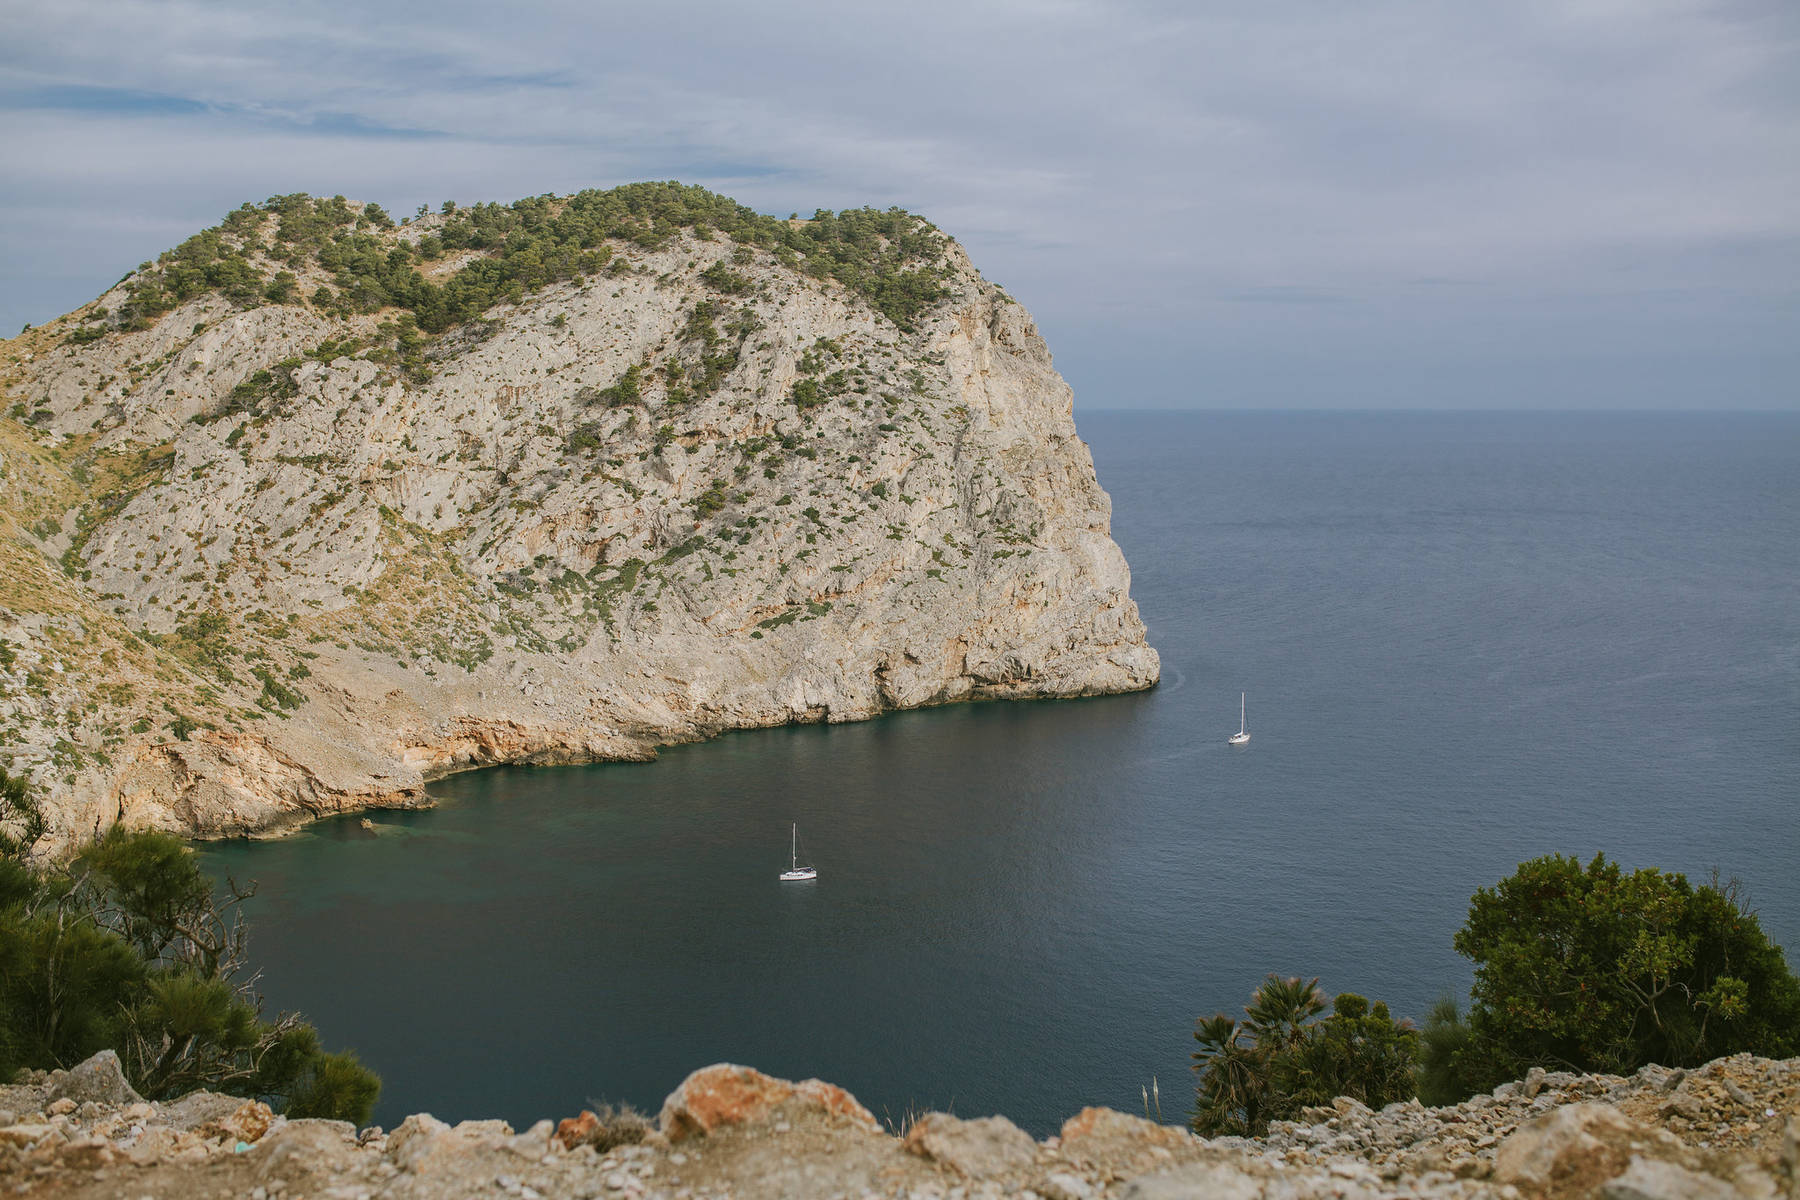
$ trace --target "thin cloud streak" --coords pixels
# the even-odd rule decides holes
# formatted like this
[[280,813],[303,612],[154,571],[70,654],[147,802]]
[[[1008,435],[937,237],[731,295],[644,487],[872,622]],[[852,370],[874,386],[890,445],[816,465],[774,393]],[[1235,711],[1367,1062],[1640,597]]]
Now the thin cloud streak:
[[[1292,357],[1294,341],[1335,348],[1341,363],[1289,378],[1300,402],[1332,403],[1347,368],[1369,373],[1361,392],[1429,391],[1442,404],[1444,364],[1425,369],[1419,347],[1464,348],[1466,366],[1490,377],[1509,360],[1541,389],[1543,363],[1569,364],[1551,391],[1573,405],[1656,392],[1660,403],[1682,402],[1647,366],[1679,342],[1717,381],[1689,404],[1800,407],[1790,301],[1800,248],[1800,14],[1776,0],[1479,4],[1378,0],[1351,8],[1308,0],[1225,13],[1177,2],[938,2],[876,10],[799,0],[773,12],[714,2],[656,7],[549,2],[505,8],[448,0],[421,12],[350,5],[68,0],[0,17],[0,107],[9,172],[0,185],[0,320],[42,320],[88,298],[126,267],[166,246],[161,229],[209,223],[240,201],[298,189],[379,200],[393,210],[672,177],[713,186],[765,212],[899,204],[933,217],[1038,316],[1085,406],[1118,403],[1125,362],[1132,396],[1187,403],[1196,376],[1221,387],[1206,403],[1265,402],[1247,364]],[[1215,357],[1196,362],[1197,328]]]

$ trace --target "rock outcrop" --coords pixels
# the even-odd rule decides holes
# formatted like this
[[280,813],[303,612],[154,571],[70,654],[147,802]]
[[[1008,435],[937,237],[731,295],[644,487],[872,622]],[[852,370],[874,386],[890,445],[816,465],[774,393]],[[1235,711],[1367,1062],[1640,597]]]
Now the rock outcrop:
[[322,1120],[286,1120],[254,1101],[197,1093],[166,1105],[50,1099],[68,1077],[116,1074],[116,1063],[84,1064],[68,1074],[27,1073],[0,1093],[0,1185],[47,1197],[232,1195],[257,1200],[354,1197],[675,1200],[760,1200],[781,1197],[885,1197],[938,1200],[1010,1197],[1020,1200],[1429,1200],[1782,1200],[1800,1199],[1800,1059],[1778,1062],[1737,1055],[1688,1073],[1647,1068],[1631,1078],[1548,1074],[1534,1091],[1515,1083],[1451,1108],[1428,1109],[1409,1101],[1375,1112],[1344,1097],[1311,1124],[1281,1123],[1266,1139],[1200,1139],[1183,1129],[1104,1109],[1084,1109],[1054,1137],[1037,1142],[1005,1119],[926,1114],[897,1136],[881,1129],[852,1096],[815,1080],[796,1085],[730,1064],[697,1071],[668,1098],[659,1127],[633,1126],[625,1145],[604,1136],[606,1121],[592,1113],[518,1132],[499,1120],[445,1123],[419,1113],[389,1132]]
[[277,303],[204,289],[178,303],[180,257],[136,272],[89,307],[5,343],[0,367],[0,751],[48,797],[54,843],[69,846],[118,822],[205,837],[275,833],[324,814],[423,803],[426,780],[471,766],[651,758],[658,747],[737,728],[866,718],[895,709],[982,698],[1069,697],[1147,688],[1159,677],[1071,400],[1028,313],[975,270],[956,243],[908,217],[882,287],[930,278],[927,300],[895,321],[875,284],[780,246],[673,220],[582,250],[583,272],[515,288],[479,316],[426,338],[407,310],[351,301],[372,286],[360,272],[416,257],[420,280],[457,280],[493,249],[426,258],[457,218],[441,213],[389,228],[340,203],[335,245],[373,247],[370,267],[308,257],[275,211],[241,210],[206,245],[241,275],[290,274]]

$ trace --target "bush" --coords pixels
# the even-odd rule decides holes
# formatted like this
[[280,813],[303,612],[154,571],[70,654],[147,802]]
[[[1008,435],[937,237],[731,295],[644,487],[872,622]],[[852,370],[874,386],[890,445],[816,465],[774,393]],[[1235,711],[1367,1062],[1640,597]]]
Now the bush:
[[380,1080],[349,1055],[324,1053],[314,1030],[292,1013],[264,1018],[244,956],[246,932],[237,907],[250,894],[231,885],[222,901],[183,843],[169,835],[111,829],[73,865],[39,870],[23,856],[44,829],[28,793],[0,769],[0,819],[9,826],[0,852],[0,1077],[8,1078],[20,1067],[70,1067],[104,1048],[117,1049],[127,1078],[149,1100],[167,1099],[200,1088],[265,1099],[294,1113],[365,1122],[379,1093]]
[[1276,1056],[1272,1072],[1274,1100],[1270,1108],[1271,1119],[1295,1119],[1304,1106],[1329,1104],[1335,1097],[1349,1096],[1375,1109],[1414,1096],[1419,1036],[1408,1022],[1394,1022],[1386,1005],[1349,992],[1337,995],[1332,1016],[1309,1027],[1287,1052]]
[[1194,1035],[1202,1048],[1193,1055],[1200,1077],[1190,1126],[1201,1135],[1261,1136],[1272,1120],[1295,1119],[1307,1105],[1323,1105],[1344,1094],[1377,1108],[1412,1096],[1418,1034],[1406,1023],[1393,1021],[1386,1006],[1349,992],[1338,995],[1330,1018],[1318,1020],[1326,1005],[1315,978],[1309,982],[1270,975],[1254,994],[1241,1022],[1222,1012],[1198,1021]]
[[700,273],[700,278],[713,288],[727,294],[738,295],[750,291],[751,283],[749,278],[732,270],[721,261],[716,262]]
[[[685,227],[704,237],[720,230],[745,249],[762,246],[788,267],[840,282],[905,330],[946,295],[945,238],[927,221],[897,209],[816,213],[810,222],[782,222],[703,189],[670,182],[647,182],[559,197],[537,196],[512,203],[446,207],[443,229],[413,249],[384,235],[394,222],[379,205],[368,204],[358,216],[341,195],[322,200],[295,193],[244,206],[141,269],[129,285],[131,297],[121,314],[122,328],[142,328],[167,310],[212,289],[242,304],[259,301],[268,285],[248,264],[257,232],[271,214],[277,218],[269,256],[296,267],[310,260],[332,276],[337,290],[321,288],[312,296],[314,305],[366,313],[391,305],[410,310],[426,333],[438,333],[553,283],[625,269],[609,240],[652,250],[666,244]],[[414,263],[468,250],[480,251],[441,283],[424,278]],[[727,294],[742,294],[753,281],[720,263],[702,273],[710,285]],[[750,259],[733,252],[738,266]]]
[[291,304],[298,298],[297,278],[291,271],[283,270],[277,273],[265,288],[264,297],[275,304]]
[[723,480],[715,479],[709,487],[691,503],[699,517],[711,516],[727,507],[728,498],[725,492]]
[[614,384],[599,391],[598,398],[609,407],[619,407],[641,403],[641,386],[642,372],[639,364],[631,364]]
[[1418,1092],[1420,1100],[1430,1106],[1454,1105],[1472,1094],[1472,1089],[1465,1089],[1457,1076],[1455,1066],[1469,1042],[1470,1032],[1460,1015],[1457,1002],[1453,996],[1446,995],[1438,1000],[1428,1012],[1420,1037],[1420,1069],[1418,1075]]
[[322,1053],[310,1057],[298,1074],[298,1080],[291,1092],[286,1110],[287,1116],[295,1118],[315,1117],[351,1121],[359,1126],[368,1123],[380,1091],[380,1078],[360,1064],[353,1051],[339,1053]]
[[1445,1022],[1428,1045],[1427,1072],[1465,1096],[1519,1076],[1532,1067],[1627,1074],[1648,1062],[1681,1068],[1742,1051],[1780,1059],[1800,1052],[1800,981],[1741,900],[1735,884],[1692,887],[1684,876],[1647,868],[1628,873],[1598,854],[1584,869],[1577,859],[1558,855],[1531,860],[1492,889],[1478,889],[1454,947],[1477,965],[1465,1033],[1453,1035]]
[[589,1145],[602,1154],[621,1145],[637,1144],[644,1140],[653,1125],[648,1117],[629,1105],[617,1105],[590,1101],[596,1122],[585,1131],[577,1145]]

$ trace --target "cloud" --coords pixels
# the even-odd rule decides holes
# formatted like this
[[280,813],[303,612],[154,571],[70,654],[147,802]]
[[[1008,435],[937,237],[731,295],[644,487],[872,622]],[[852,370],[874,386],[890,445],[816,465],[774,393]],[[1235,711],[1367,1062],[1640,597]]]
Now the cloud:
[[[1152,379],[1181,380],[1193,369],[1186,331],[1204,325],[1233,356],[1281,355],[1292,336],[1333,344],[1354,309],[1382,315],[1362,332],[1386,352],[1353,357],[1403,385],[1411,346],[1473,344],[1521,307],[1584,315],[1582,326],[1518,326],[1520,361],[1575,360],[1580,338],[1604,328],[1620,373],[1673,336],[1716,361],[1730,403],[1800,394],[1779,341],[1747,344],[1727,327],[1764,329],[1766,312],[1790,312],[1800,238],[1800,11],[1782,0],[1527,0],[1511,5],[1382,0],[1351,6],[1304,0],[1232,10],[1186,3],[1007,0],[874,7],[796,0],[776,8],[719,2],[626,6],[555,0],[506,6],[450,0],[424,7],[173,0],[64,0],[0,16],[0,115],[9,174],[0,184],[0,320],[42,320],[81,301],[169,241],[166,228],[206,224],[241,201],[298,189],[377,199],[392,210],[671,177],[710,185],[767,212],[897,203],[932,216],[1038,315],[1072,378],[1095,379],[1092,330],[1158,335],[1131,356]],[[1691,326],[1670,329],[1669,295],[1683,294]],[[1587,368],[1570,401],[1593,393]],[[1321,395],[1339,381],[1322,367]]]

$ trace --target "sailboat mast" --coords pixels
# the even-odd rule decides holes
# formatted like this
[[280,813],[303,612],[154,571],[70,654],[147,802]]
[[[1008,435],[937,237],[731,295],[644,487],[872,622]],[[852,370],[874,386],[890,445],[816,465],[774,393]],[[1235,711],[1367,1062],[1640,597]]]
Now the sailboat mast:
[[797,869],[797,822],[791,826],[791,869]]

